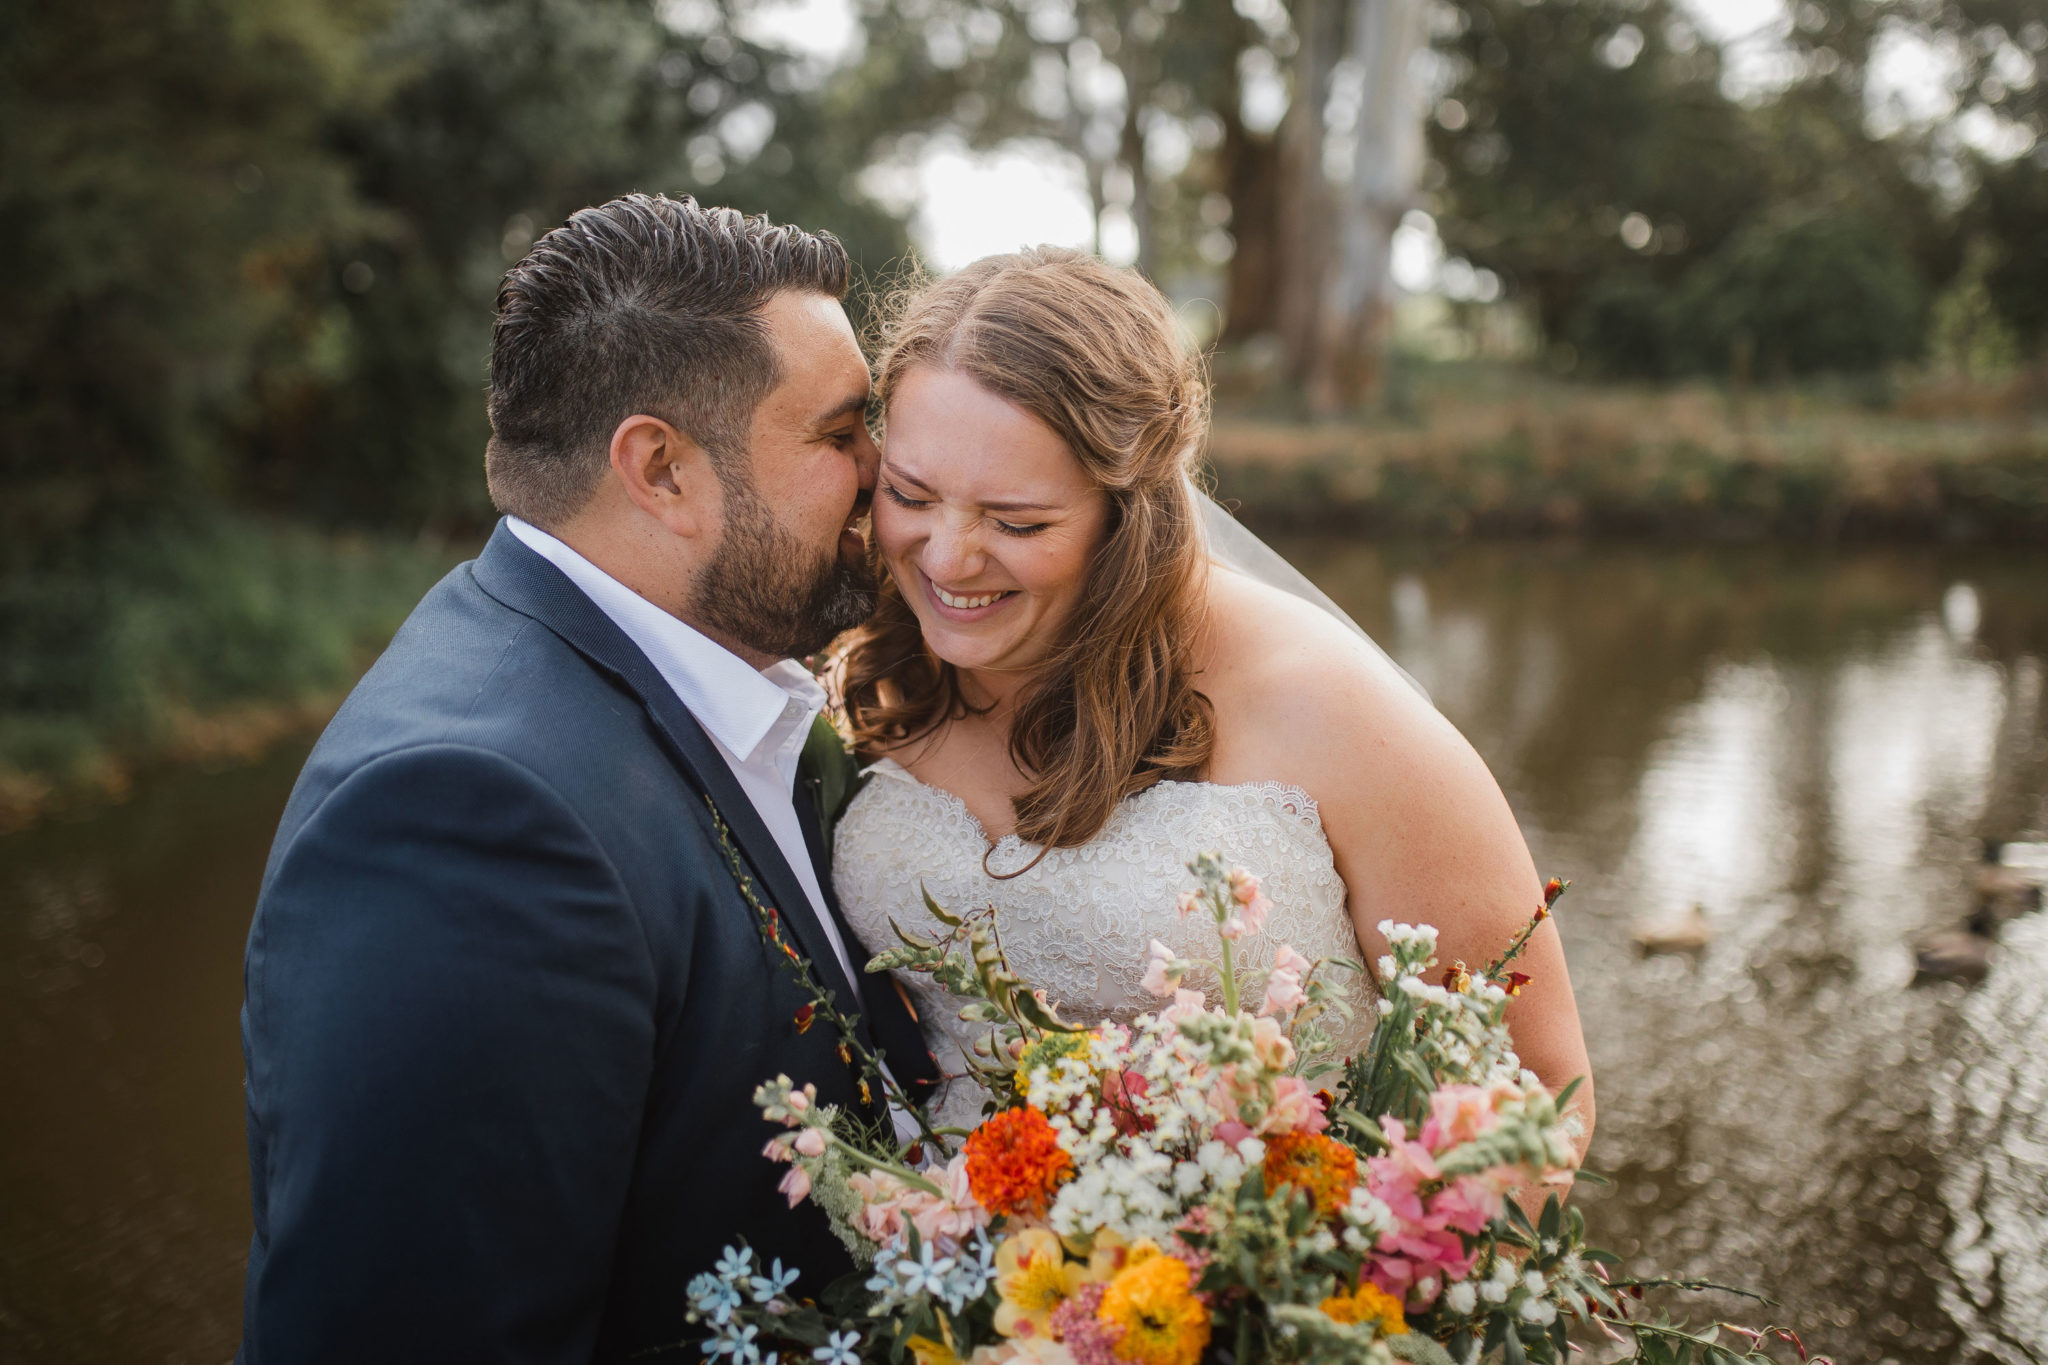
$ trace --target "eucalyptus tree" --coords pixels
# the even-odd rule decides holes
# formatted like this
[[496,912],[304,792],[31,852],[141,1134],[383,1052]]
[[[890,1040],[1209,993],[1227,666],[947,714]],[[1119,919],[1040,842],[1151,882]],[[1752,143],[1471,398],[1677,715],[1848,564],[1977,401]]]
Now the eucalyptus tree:
[[1082,170],[1101,248],[1103,227],[1113,214],[1127,214],[1134,232],[1138,266],[1159,275],[1178,224],[1162,220],[1184,211],[1181,181],[1193,161],[1221,143],[1226,118],[1233,116],[1239,54],[1286,31],[1284,11],[1243,5],[1255,18],[1220,0],[860,0],[866,53],[849,79],[844,99],[876,126],[876,155],[907,154],[932,134],[951,133],[982,150],[1021,138],[1049,142],[1075,157]]

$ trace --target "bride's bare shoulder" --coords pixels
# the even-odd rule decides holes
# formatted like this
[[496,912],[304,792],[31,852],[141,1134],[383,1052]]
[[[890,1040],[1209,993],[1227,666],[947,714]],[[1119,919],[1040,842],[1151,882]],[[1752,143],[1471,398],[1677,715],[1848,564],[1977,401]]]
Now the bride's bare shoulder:
[[1388,660],[1320,607],[1239,573],[1219,567],[1210,572],[1197,683],[1216,711],[1219,768],[1294,759],[1296,749],[1311,753],[1334,732],[1346,739],[1440,722],[1434,710]]

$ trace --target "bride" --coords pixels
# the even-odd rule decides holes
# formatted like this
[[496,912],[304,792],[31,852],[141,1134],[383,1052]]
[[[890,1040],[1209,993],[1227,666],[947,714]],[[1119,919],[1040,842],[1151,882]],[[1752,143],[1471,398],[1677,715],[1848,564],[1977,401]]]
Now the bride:
[[[1042,248],[984,260],[916,292],[901,305],[878,365],[885,440],[873,504],[874,545],[884,570],[881,607],[840,658],[842,702],[870,778],[837,825],[833,881],[847,920],[871,950],[895,946],[891,922],[926,929],[919,885],[956,910],[995,905],[1009,963],[1077,1021],[1126,1018],[1159,1005],[1139,984],[1154,937],[1185,956],[1211,956],[1214,925],[1175,911],[1190,856],[1211,849],[1259,874],[1276,909],[1264,933],[1239,944],[1247,977],[1260,979],[1283,941],[1309,957],[1378,958],[1381,920],[1427,921],[1441,929],[1440,961],[1490,962],[1539,902],[1540,884],[1509,808],[1480,758],[1393,664],[1333,613],[1229,566],[1203,527],[1208,503],[1191,483],[1210,415],[1202,370],[1162,296],[1141,277],[1072,251]],[[1509,1009],[1518,1055],[1554,1090],[1590,1070],[1556,926],[1544,923],[1526,954],[1533,982]],[[959,1073],[978,1031],[927,976],[902,981],[948,1081],[937,1107],[941,1123],[972,1127],[986,1094]],[[1335,1030],[1341,1055],[1357,1051],[1377,1019],[1370,981],[1351,977],[1352,1022]],[[1593,1087],[1585,1084],[1574,1104],[1590,1134]]]

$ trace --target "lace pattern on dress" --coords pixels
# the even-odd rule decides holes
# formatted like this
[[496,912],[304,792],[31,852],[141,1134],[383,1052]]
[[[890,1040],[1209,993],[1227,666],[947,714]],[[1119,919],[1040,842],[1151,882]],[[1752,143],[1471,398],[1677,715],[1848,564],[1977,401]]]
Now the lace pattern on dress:
[[[999,873],[1029,863],[1039,849],[1011,834],[993,842],[959,797],[920,781],[891,760],[883,760],[837,826],[833,878],[846,919],[871,953],[896,944],[891,918],[916,933],[934,928],[921,904],[920,885],[951,911],[995,906],[1008,961],[1074,1021],[1128,1020],[1161,1004],[1141,987],[1150,940],[1157,937],[1182,956],[1215,957],[1214,923],[1178,917],[1175,900],[1194,883],[1184,864],[1196,853],[1212,849],[1260,874],[1277,909],[1265,931],[1238,944],[1240,987],[1256,989],[1283,941],[1309,957],[1362,959],[1315,801],[1302,789],[1273,781],[1238,785],[1164,781],[1124,799],[1098,836],[1083,846],[1052,850],[1031,869],[1008,881],[984,873],[982,857]],[[903,978],[940,1065],[951,1075],[962,1071],[961,1055],[985,1029],[958,1020],[959,1003],[921,974]],[[1327,1019],[1342,1056],[1363,1047],[1376,1018],[1373,988],[1358,975],[1339,971],[1330,977],[1353,1006],[1353,1020]],[[977,1120],[984,1092],[965,1080],[950,1083],[938,1110],[941,1122],[969,1126]]]

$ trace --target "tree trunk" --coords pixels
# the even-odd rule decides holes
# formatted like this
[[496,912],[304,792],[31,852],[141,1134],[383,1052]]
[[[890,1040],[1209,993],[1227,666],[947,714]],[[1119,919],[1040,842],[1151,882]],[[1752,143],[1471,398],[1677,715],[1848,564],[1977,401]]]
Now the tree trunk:
[[1419,0],[1351,0],[1348,55],[1363,76],[1363,92],[1349,177],[1334,189],[1335,226],[1332,256],[1312,359],[1305,378],[1310,405],[1320,414],[1340,411],[1376,394],[1394,301],[1390,265],[1392,236],[1403,214],[1413,205],[1422,151],[1419,113],[1408,70],[1423,31]]
[[1325,113],[1344,26],[1343,0],[1299,0],[1292,9],[1299,41],[1290,106],[1280,130],[1280,185],[1274,298],[1275,320],[1286,375],[1294,385],[1305,386],[1315,364],[1314,353],[1322,338],[1320,316],[1333,240],[1333,205],[1324,166]]
[[1157,282],[1158,253],[1150,184],[1147,170],[1141,116],[1144,106],[1132,72],[1125,73],[1130,94],[1126,107],[1120,147],[1120,158],[1130,174],[1132,194],[1129,210],[1137,240],[1136,268],[1149,279]]
[[1224,134],[1222,142],[1223,191],[1231,206],[1230,228],[1235,245],[1228,267],[1225,326],[1220,340],[1227,345],[1275,331],[1277,323],[1276,277],[1279,240],[1280,153],[1277,138],[1255,136],[1242,124],[1234,97],[1224,102]]

